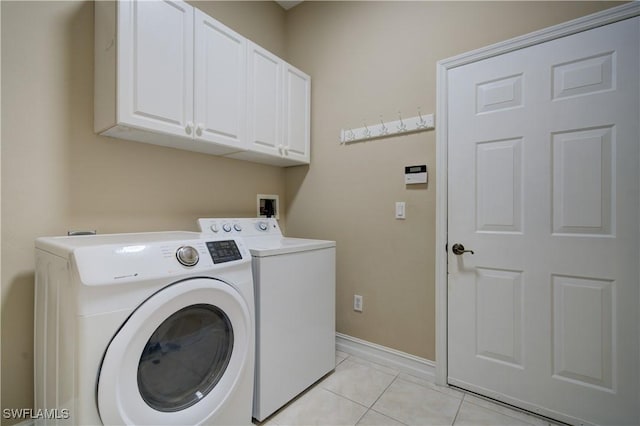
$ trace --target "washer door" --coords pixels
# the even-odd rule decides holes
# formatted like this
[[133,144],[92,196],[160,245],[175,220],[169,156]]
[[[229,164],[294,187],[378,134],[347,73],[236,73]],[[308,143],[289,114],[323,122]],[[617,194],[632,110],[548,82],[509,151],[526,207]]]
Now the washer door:
[[199,424],[216,416],[218,410],[233,393],[245,368],[253,336],[253,330],[249,308],[239,293],[231,286],[219,280],[208,278],[196,278],[176,283],[156,293],[135,310],[113,338],[106,351],[98,377],[98,408],[103,424],[161,424]]

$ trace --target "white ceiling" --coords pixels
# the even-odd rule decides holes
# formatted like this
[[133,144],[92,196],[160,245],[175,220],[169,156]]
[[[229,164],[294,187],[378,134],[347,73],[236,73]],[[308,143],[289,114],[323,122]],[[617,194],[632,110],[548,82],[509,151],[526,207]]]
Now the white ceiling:
[[280,1],[276,0],[276,4],[277,3],[286,10],[288,10],[292,8],[302,2],[302,0],[298,1]]

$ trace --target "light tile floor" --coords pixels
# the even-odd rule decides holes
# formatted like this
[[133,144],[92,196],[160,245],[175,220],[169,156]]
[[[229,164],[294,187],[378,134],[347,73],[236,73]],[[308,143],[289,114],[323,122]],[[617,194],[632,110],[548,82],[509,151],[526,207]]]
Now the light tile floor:
[[336,367],[334,371],[262,423],[263,426],[274,426],[320,425],[324,426],[385,425],[393,426],[412,425],[455,425],[556,426],[548,421],[451,388],[441,387],[430,382],[338,351],[336,355]]

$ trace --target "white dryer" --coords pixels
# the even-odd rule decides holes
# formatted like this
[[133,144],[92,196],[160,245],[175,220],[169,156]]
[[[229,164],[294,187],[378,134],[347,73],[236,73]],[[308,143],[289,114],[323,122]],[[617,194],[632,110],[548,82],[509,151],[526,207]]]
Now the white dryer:
[[335,241],[292,238],[284,237],[275,219],[242,218],[238,219],[198,219],[200,231],[213,235],[242,237],[251,253],[255,288],[256,310],[256,372],[253,417],[262,421],[318,380],[335,368]]
[[161,232],[152,233],[40,238],[36,240],[35,345],[35,407],[73,424],[189,425],[231,425],[251,423],[254,372],[254,300],[250,255],[241,240],[228,236],[220,238],[189,232]]

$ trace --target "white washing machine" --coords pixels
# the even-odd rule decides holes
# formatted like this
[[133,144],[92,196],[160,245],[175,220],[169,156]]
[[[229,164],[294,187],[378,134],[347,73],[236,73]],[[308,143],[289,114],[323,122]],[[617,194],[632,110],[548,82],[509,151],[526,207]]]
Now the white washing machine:
[[40,238],[36,240],[35,345],[35,407],[67,424],[195,425],[226,425],[251,424],[254,371],[254,299],[250,255],[241,240],[230,236],[220,237],[189,232],[161,232],[152,233]]
[[242,218],[238,219],[198,219],[200,231],[219,236],[230,235],[243,238],[252,256],[256,304],[256,372],[253,416],[261,422],[319,379],[335,368],[335,241],[291,238],[283,237],[276,219]]

